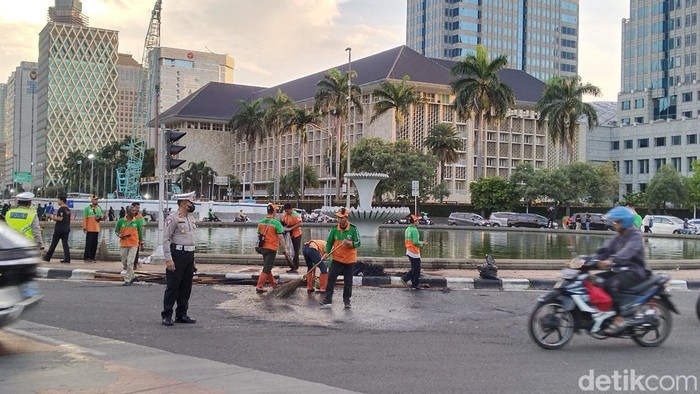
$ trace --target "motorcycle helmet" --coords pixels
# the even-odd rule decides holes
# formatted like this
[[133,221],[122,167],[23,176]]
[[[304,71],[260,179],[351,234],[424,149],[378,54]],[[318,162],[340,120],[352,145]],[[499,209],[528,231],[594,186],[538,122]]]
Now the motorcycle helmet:
[[632,227],[634,223],[634,214],[628,207],[618,206],[613,208],[606,213],[606,217],[611,221],[616,222],[620,222],[621,226],[626,229]]

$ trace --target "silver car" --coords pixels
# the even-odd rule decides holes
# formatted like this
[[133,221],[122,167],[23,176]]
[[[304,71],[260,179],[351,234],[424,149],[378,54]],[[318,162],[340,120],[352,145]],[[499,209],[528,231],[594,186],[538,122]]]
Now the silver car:
[[508,226],[507,222],[509,217],[518,213],[514,212],[493,212],[489,217],[490,226],[495,227],[506,227]]
[[474,213],[462,212],[454,212],[449,215],[448,220],[448,225],[452,225],[454,226],[458,225],[465,226],[488,226],[488,222],[484,218],[479,215]]
[[42,298],[35,280],[37,267],[39,263],[39,251],[34,242],[24,237],[8,227],[4,222],[0,222],[0,327],[6,326],[16,320],[26,308]]

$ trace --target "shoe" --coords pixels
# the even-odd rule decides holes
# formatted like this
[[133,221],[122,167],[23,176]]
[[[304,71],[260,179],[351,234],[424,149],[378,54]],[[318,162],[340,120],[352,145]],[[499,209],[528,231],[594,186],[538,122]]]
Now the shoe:
[[137,277],[132,278],[128,283],[130,284],[130,285],[134,283],[136,281]]
[[196,319],[193,319],[186,315],[180,317],[178,317],[173,321],[176,323],[183,323],[192,324],[196,323]]
[[267,289],[261,288],[256,287],[256,289],[255,287],[256,293],[261,294],[267,292]]
[[348,299],[348,301],[344,301],[344,308],[347,309],[351,309],[351,303]]
[[407,282],[408,281],[406,281],[402,278],[400,278],[400,282],[403,283],[401,284],[407,287],[409,286]]
[[320,309],[330,309],[332,305],[332,303],[330,302],[323,301],[319,303],[321,305]]
[[286,273],[298,273],[298,270],[294,269],[289,269],[291,270],[287,270]]
[[171,318],[169,317],[166,317],[162,318],[162,325],[167,326],[173,326],[174,324]]
[[62,260],[60,260],[60,263],[69,264],[70,264],[70,261]]
[[616,336],[620,334],[625,331],[627,327],[627,324],[628,323],[624,322],[620,325],[618,325],[613,323],[604,330],[603,333],[604,334],[608,336]]
[[122,286],[131,286],[133,282],[134,281],[127,281],[123,282]]
[[50,262],[50,259],[42,258],[41,260],[45,262]]

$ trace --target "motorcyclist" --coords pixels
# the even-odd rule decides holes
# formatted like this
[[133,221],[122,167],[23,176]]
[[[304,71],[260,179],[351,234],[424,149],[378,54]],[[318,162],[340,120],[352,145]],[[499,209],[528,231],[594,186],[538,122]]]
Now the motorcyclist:
[[236,221],[241,222],[246,222],[247,218],[247,217],[243,212],[243,210],[240,210],[237,215],[236,220]]
[[614,229],[618,234],[603,247],[597,250],[595,254],[599,261],[597,267],[601,269],[610,269],[609,271],[598,274],[597,276],[604,279],[602,286],[613,299],[613,305],[617,313],[612,322],[612,326],[604,331],[609,335],[617,335],[625,329],[625,322],[623,317],[620,313],[620,307],[618,293],[622,290],[630,288],[644,280],[649,276],[649,271],[646,269],[642,234],[634,224],[636,214],[627,207],[618,206],[611,209],[606,215],[613,224]]
[[214,221],[216,217],[216,216],[213,212],[211,208],[209,208],[208,211],[208,220],[210,221]]

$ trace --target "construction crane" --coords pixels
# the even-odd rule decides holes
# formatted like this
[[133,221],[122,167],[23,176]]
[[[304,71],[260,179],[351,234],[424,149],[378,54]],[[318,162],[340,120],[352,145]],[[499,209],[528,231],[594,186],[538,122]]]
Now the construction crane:
[[157,66],[156,64],[151,64],[152,60],[156,62],[159,61],[151,59],[151,52],[160,46],[161,8],[162,0],[156,0],[151,16],[149,27],[145,39],[142,58],[142,68],[134,114],[134,128],[130,144],[121,148],[128,151],[128,158],[126,167],[117,168],[117,188],[119,195],[128,198],[140,198],[140,181],[144,158],[146,142],[146,135],[149,110],[152,105],[152,96],[150,92],[151,82],[155,82],[156,90],[158,84],[157,77],[154,72]]

